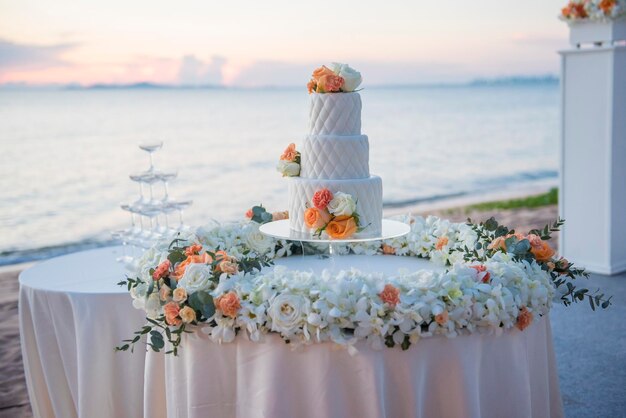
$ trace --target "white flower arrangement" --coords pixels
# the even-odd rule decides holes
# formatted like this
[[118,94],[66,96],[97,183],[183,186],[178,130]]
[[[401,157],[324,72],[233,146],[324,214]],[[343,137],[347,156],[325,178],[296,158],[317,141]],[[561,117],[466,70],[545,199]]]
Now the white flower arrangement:
[[[587,275],[584,270],[576,268],[567,260],[557,257],[546,241],[563,224],[560,220],[542,230],[534,230],[525,236],[500,225],[494,219],[478,224],[453,223],[432,216],[399,218],[411,224],[409,236],[386,241],[348,244],[339,249],[338,253],[383,254],[429,258],[432,262],[447,267],[443,272],[424,270],[391,276],[364,273],[355,269],[333,273],[325,271],[320,275],[278,267],[265,269],[273,259],[304,250],[299,244],[271,239],[259,233],[257,221],[252,221],[221,225],[216,223],[200,228],[169,244],[161,242],[145,253],[132,277],[120,283],[128,287],[135,308],[145,310],[149,323],[117,349],[126,351],[144,335],[148,334],[148,344],[155,352],[165,348],[164,334],[172,349],[166,352],[176,354],[183,333],[193,325],[219,343],[232,342],[238,334],[244,334],[252,341],[260,341],[270,332],[278,334],[293,346],[331,341],[353,351],[356,341],[365,341],[373,348],[400,345],[404,350],[424,336],[443,335],[449,337],[476,332],[500,333],[515,326],[522,331],[537,317],[548,313],[555,295],[566,305],[588,298],[592,306],[608,307],[611,303],[603,294],[589,294],[587,289],[578,289],[567,278]],[[265,219],[263,207],[254,207],[252,219]]]
[[559,18],[564,21],[568,22],[587,21],[611,21],[623,17],[626,13],[626,0],[570,0],[566,6],[562,8]]

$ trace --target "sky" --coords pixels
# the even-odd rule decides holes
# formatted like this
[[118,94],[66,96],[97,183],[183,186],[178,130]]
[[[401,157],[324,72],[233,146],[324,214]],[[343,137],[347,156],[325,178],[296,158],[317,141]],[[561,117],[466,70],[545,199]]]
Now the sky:
[[293,86],[305,83],[314,67],[334,61],[348,63],[363,74],[369,85],[393,85],[467,81],[476,78],[555,74],[559,72],[559,59],[556,51],[567,47],[567,26],[556,18],[566,0],[526,0],[522,2],[495,0],[460,1],[344,0],[307,2],[296,0],[277,1],[207,0],[164,1],[129,0],[86,1],[74,0],[0,0],[0,84],[23,83],[36,85],[76,83],[80,84],[153,82],[176,85]]

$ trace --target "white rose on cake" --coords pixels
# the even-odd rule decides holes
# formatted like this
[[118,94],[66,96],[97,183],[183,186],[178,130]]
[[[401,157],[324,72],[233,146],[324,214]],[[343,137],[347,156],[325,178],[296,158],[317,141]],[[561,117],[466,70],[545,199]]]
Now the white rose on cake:
[[284,176],[292,177],[299,176],[300,172],[300,164],[284,160],[279,160],[277,167],[277,171],[278,171]]
[[333,72],[344,79],[344,83],[341,89],[344,92],[351,92],[355,91],[362,82],[362,78],[360,73],[352,68],[348,64],[336,63],[332,63],[330,67]]
[[330,213],[336,216],[351,216],[356,210],[356,203],[351,195],[341,192],[336,192],[332,200],[328,204],[327,208]]

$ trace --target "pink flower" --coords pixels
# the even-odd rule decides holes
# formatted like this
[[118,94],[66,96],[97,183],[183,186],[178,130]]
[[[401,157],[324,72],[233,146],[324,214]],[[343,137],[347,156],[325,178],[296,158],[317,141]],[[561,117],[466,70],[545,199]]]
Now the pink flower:
[[251,219],[252,219],[253,215],[253,209],[251,208],[247,210],[245,214],[246,218]]
[[328,189],[324,188],[324,189],[319,190],[313,195],[312,202],[315,207],[320,210],[324,210],[333,198],[333,194]]
[[317,83],[317,92],[322,93],[339,92],[344,85],[344,81],[343,77],[332,74],[327,74],[329,75],[324,75],[320,77]]
[[167,276],[169,272],[170,266],[171,268],[171,263],[169,260],[165,260],[157,266],[152,275],[152,276],[155,281]]
[[296,147],[294,143],[290,143],[281,156],[280,159],[286,161],[293,162],[295,161],[298,154],[296,150]]
[[475,269],[477,272],[478,277],[481,278],[481,282],[484,283],[488,283],[490,279],[490,274],[487,270],[486,266],[484,265],[474,265],[468,267]]
[[167,301],[169,297],[171,290],[172,289],[168,286],[164,284],[159,290],[159,295],[161,300],[163,301]]
[[382,301],[390,306],[390,307],[395,308],[396,305],[400,303],[400,297],[399,299],[400,292],[397,288],[390,284],[386,284],[383,290],[379,295]]
[[163,306],[166,323],[173,326],[177,326],[181,324],[182,320],[178,317],[180,310],[180,308],[178,304],[174,302],[170,302]]
[[384,243],[382,245],[382,250],[383,254],[388,255],[395,255],[396,250],[395,249],[395,248],[391,246]]
[[524,306],[520,308],[520,311],[517,320],[516,327],[522,331],[526,328],[532,323],[533,319],[533,314],[527,310],[528,309]]

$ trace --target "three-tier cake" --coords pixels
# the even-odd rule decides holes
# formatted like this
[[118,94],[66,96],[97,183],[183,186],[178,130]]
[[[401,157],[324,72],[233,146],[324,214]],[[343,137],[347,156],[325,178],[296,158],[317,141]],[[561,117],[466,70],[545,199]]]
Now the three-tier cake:
[[[322,93],[310,92],[309,133],[305,139],[299,159],[300,169],[299,176],[291,175],[289,179],[289,201],[288,205],[291,230],[299,232],[311,232],[311,221],[306,219],[308,209],[314,206],[319,207],[315,201],[316,193],[322,190],[330,192],[329,196],[350,196],[356,205],[354,212],[358,225],[359,236],[380,236],[382,216],[382,179],[369,173],[369,144],[367,135],[361,134],[361,116],[362,102],[358,92],[330,92]],[[334,217],[332,208],[329,215]],[[339,214],[335,208],[335,215]]]

